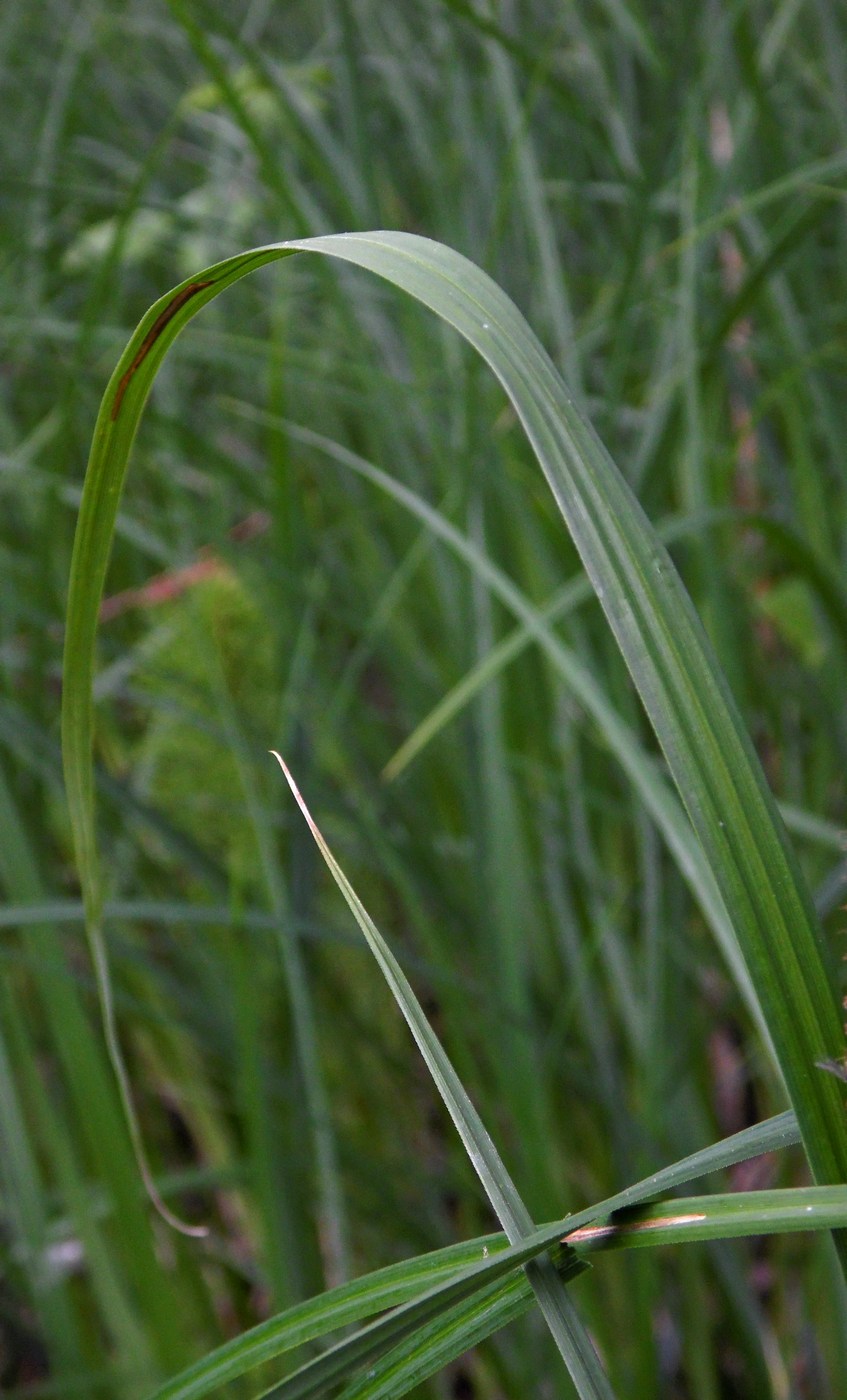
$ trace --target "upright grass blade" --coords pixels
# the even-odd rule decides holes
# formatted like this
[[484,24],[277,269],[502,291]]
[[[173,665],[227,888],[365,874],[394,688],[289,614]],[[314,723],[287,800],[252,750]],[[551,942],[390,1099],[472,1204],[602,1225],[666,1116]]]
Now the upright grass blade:
[[[358,924],[411,1031],[470,1158],[512,1246],[533,1233],[534,1225],[496,1148],[424,1014],[408,980],[341,869],[311,815],[281,755],[274,753],[323,857]],[[612,1395],[590,1341],[550,1260],[532,1260],[527,1265],[527,1273],[538,1301],[581,1396]]]
[[[812,906],[760,766],[696,614],[666,552],[593,430],[578,410],[545,353],[511,302],[480,269],[450,249],[413,235],[380,232],[307,239],[255,249],[207,268],[153,305],[143,319],[113,373],[98,416],[74,549],[66,630],[63,739],[66,782],[91,944],[111,1052],[130,1116],[132,1112],[117,1044],[100,923],[103,889],[97,858],[92,775],[94,645],[98,613],[122,483],[138,421],[157,370],[177,334],[204,305],[251,270],[302,251],[321,253],[369,269],[417,298],[455,328],[481,353],[504,386],[529,437],[644,703],[728,910],[763,1010],[816,1181],[832,1184],[847,1179],[847,1127],[837,1082],[815,1068],[818,1061],[840,1057],[844,1044]],[[847,1240],[837,1234],[842,1267],[847,1268]]]

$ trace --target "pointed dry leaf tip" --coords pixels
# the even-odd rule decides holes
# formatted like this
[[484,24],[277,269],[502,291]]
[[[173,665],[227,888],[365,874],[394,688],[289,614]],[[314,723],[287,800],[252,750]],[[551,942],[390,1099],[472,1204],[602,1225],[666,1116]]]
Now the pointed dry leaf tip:
[[270,750],[271,754],[278,762],[294,797],[313,834],[321,845],[320,834],[307,806],[287,765],[281,755],[276,750]]
[[282,770],[294,796],[300,805],[302,805],[302,798],[292,775],[285,761],[277,750],[269,750],[270,754],[276,759]]

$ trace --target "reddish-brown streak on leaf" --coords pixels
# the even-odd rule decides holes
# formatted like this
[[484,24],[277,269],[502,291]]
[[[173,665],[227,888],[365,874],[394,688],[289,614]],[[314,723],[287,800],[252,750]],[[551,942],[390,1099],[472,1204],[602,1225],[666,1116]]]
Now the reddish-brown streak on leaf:
[[111,412],[111,421],[116,420],[125,394],[131,380],[161,334],[172,319],[185,304],[202,290],[212,285],[214,279],[189,284],[177,293],[168,305],[160,314],[145,337],[131,364],[120,380],[115,395]]

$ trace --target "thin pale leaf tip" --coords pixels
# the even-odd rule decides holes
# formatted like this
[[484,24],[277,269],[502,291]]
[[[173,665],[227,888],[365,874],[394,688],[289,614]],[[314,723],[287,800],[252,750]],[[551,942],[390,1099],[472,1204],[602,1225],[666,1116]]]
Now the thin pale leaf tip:
[[276,759],[282,770],[293,795],[301,811],[318,843],[322,844],[319,831],[288,767],[281,755],[276,750],[270,750],[271,755]]

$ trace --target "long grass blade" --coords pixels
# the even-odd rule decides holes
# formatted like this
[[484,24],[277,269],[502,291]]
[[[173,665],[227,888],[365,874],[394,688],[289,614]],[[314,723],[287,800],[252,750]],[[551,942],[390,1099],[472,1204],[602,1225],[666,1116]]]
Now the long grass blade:
[[[327,866],[351,910],[410,1029],[492,1205],[512,1245],[529,1235],[535,1227],[495,1146],[428,1021],[409,982],[335,858],[313,818],[283,758],[274,753]],[[591,1344],[550,1262],[532,1262],[526,1269],[537,1298],[581,1396],[599,1396],[611,1393]]]
[[[636,685],[720,889],[761,1004],[816,1181],[827,1185],[847,1180],[847,1126],[836,1081],[814,1069],[819,1060],[839,1058],[844,1042],[813,908],[755,754],[698,619],[668,555],[613,463],[514,305],[479,268],[448,248],[413,235],[380,232],[309,239],[255,249],[205,269],[155,303],[140,324],[109,381],[97,422],[74,548],[66,630],[63,741],[66,784],[92,952],[109,1048],[148,1189],[155,1198],[155,1186],[146,1165],[117,1039],[101,926],[103,887],[97,854],[92,767],[94,646],[98,613],[121,490],[137,425],[158,368],[178,332],[210,300],[252,270],[300,251],[322,253],[370,270],[408,292],[453,326],[480,352],[501,382],[521,419]],[[847,1265],[847,1240],[835,1235],[843,1266]]]

